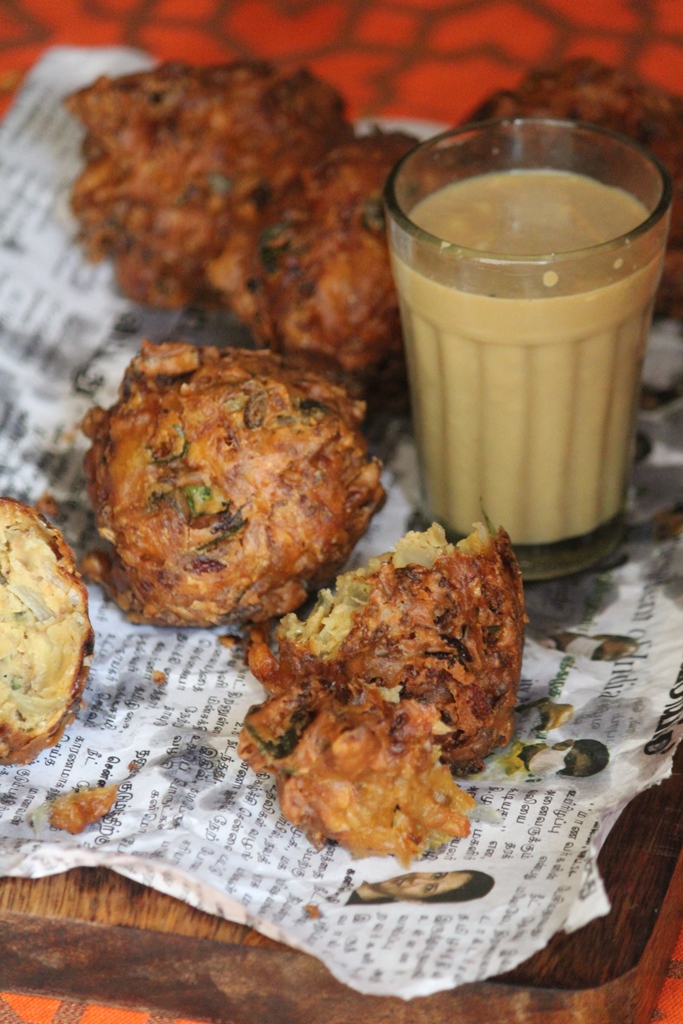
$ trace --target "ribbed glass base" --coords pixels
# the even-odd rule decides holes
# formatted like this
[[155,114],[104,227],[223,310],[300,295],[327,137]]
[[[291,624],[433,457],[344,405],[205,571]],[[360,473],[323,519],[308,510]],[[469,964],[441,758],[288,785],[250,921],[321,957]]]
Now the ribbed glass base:
[[562,541],[543,545],[513,545],[522,573],[523,579],[527,581],[552,579],[586,570],[599,562],[614,551],[622,539],[624,532],[624,516],[620,513],[610,521],[587,534]]

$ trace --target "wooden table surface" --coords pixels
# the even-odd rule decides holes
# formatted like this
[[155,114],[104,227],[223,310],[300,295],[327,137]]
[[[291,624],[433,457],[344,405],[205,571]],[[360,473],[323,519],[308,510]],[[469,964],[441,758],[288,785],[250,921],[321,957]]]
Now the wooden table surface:
[[[225,1022],[374,1022],[533,1020],[545,1024],[584,1020],[646,1021],[656,1000],[652,1020],[683,1024],[683,935],[679,935],[683,882],[678,865],[683,815],[679,775],[628,808],[609,839],[600,863],[615,906],[611,914],[570,937],[558,937],[547,949],[506,978],[411,1002],[361,997],[335,982],[318,963],[245,929],[194,910],[101,869],[83,869],[37,882],[0,880],[0,1024],[145,1024],[149,1021],[202,1018]],[[530,66],[554,65],[568,56],[587,55],[635,70],[653,83],[683,93],[683,2],[673,0],[455,0],[15,0],[0,3],[0,111],[8,105],[25,72],[53,44],[107,45],[124,43],[144,48],[158,58],[210,63],[245,57],[267,59],[292,67],[303,63],[337,86],[346,97],[351,116],[406,116],[456,123],[494,88],[513,86]]]
[[557,935],[546,948],[505,976],[408,1002],[386,997],[364,997],[335,981],[319,961],[267,939],[248,928],[218,919],[101,868],[83,868],[40,880],[8,879],[0,880],[0,988],[79,1000],[101,1001],[135,1010],[148,1009],[180,1019],[195,1017],[221,1024],[413,1024],[435,1024],[456,1019],[461,1024],[508,1020],[524,1024],[565,1024],[582,1021],[592,1024],[637,1024],[649,1020],[678,936],[683,906],[683,748],[677,754],[672,778],[635,799],[616,823],[600,855],[600,868],[613,909],[572,935]]

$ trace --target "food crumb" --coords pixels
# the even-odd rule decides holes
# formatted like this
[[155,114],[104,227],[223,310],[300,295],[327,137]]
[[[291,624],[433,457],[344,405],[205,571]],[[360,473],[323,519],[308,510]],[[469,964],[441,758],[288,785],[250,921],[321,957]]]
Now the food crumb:
[[70,427],[63,429],[61,433],[61,440],[66,444],[73,444],[80,430],[80,424],[77,423]]
[[118,784],[112,784],[103,787],[94,786],[72,791],[56,798],[49,807],[49,822],[53,827],[74,834],[82,833],[86,827],[98,821],[110,811],[118,795]]
[[239,645],[243,642],[241,638],[237,636],[228,634],[218,636],[218,642],[223,646],[230,649]]
[[679,503],[673,507],[656,513],[653,519],[655,530],[655,538],[658,540],[667,540],[679,536],[683,531],[683,508]]
[[164,685],[167,681],[167,676],[163,671],[159,670],[154,670],[152,673],[152,682],[156,685]]
[[36,501],[34,506],[37,512],[49,518],[53,518],[57,516],[58,512],[58,505],[56,499],[48,492],[44,492]]
[[311,919],[319,919],[321,915],[319,907],[316,905],[310,904],[306,904],[303,909],[307,916]]

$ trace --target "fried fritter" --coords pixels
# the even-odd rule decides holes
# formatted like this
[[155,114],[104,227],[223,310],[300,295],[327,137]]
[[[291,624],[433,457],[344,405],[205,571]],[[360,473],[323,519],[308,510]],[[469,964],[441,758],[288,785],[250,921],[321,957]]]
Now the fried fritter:
[[206,262],[218,255],[230,230],[242,224],[249,225],[305,164],[318,159],[326,150],[353,135],[344,115],[342,99],[333,88],[302,69],[290,75],[264,63],[242,62],[198,69],[175,61],[149,71],[112,79],[105,76],[67,98],[67,107],[88,129],[83,151],[87,162],[72,192],[72,207],[80,223],[80,237],[91,260],[112,255],[122,291],[135,301],[170,307],[192,302],[220,304],[220,298],[205,276]]
[[334,148],[313,166],[302,166],[300,175],[260,221],[257,236],[234,235],[208,272],[212,282],[226,297],[228,305],[248,324],[259,342],[279,352],[298,353],[334,373],[355,394],[380,393],[384,404],[406,405],[405,369],[397,297],[391,273],[385,230],[382,191],[387,175],[395,163],[418,142],[404,133],[375,133]]
[[255,770],[275,773],[283,813],[319,845],[325,837],[335,839],[356,853],[393,853],[405,860],[452,837],[467,834],[468,799],[452,784],[451,773],[467,774],[482,769],[485,755],[510,740],[521,667],[525,617],[521,577],[506,533],[502,530],[493,538],[482,525],[457,547],[447,543],[442,528],[435,524],[423,534],[410,533],[397,544],[395,552],[372,560],[367,567],[338,577],[335,594],[324,589],[305,623],[292,614],[285,617],[277,628],[278,656],[271,652],[264,629],[254,631],[249,652],[250,669],[272,695],[264,703],[249,710],[240,740],[240,753]]
[[590,58],[576,58],[554,69],[541,69],[530,72],[515,91],[502,91],[495,93],[473,112],[467,120],[524,116],[548,116],[590,122],[628,135],[655,154],[667,168],[673,180],[673,200],[668,252],[665,261],[663,277],[656,301],[656,312],[676,316],[683,315],[683,160],[683,97],[672,94],[644,82],[631,72],[614,69]]
[[31,507],[11,498],[0,498],[0,535],[2,542],[0,553],[0,764],[29,762],[43,749],[56,744],[79,707],[94,647],[94,634],[89,620],[87,590],[75,566],[73,553],[58,530]]
[[84,831],[87,827],[103,818],[112,808],[117,798],[119,787],[117,783],[106,786],[85,787],[62,794],[49,803],[47,809],[49,822],[52,827],[76,835]]
[[258,344],[280,352],[295,353],[348,388],[355,398],[380,391],[383,402],[404,410],[407,394],[397,299],[391,274],[383,220],[382,187],[392,165],[418,141],[402,133],[376,134],[355,140],[338,92],[303,69],[288,76],[266,64],[240,62],[214,68],[192,68],[179,62],[116,79],[104,77],[66,99],[68,107],[88,129],[83,151],[87,162],[72,192],[72,206],[80,225],[80,238],[90,259],[113,256],[120,289],[133,300],[157,306],[178,306],[188,303],[228,306],[252,329]]
[[309,592],[336,573],[384,500],[379,461],[368,456],[366,442],[359,428],[365,407],[332,383],[300,369],[273,353],[169,343],[156,346],[146,342],[125,373],[116,404],[107,411],[95,407],[85,417],[82,428],[92,443],[84,459],[88,488],[101,535],[114,545],[114,552],[90,555],[82,569],[102,584],[132,620],[184,626],[259,621],[299,607]]
[[434,741],[434,731],[440,723],[437,709],[416,701],[388,702],[377,688],[350,687],[341,699],[314,678],[302,686],[273,697],[266,703],[250,711],[240,739],[239,754],[256,770],[276,773],[280,808],[287,819],[305,831],[312,844],[319,849],[327,838],[339,842],[357,856],[394,854],[405,864],[428,848],[438,848],[451,838],[468,835],[468,814],[475,801],[456,785],[448,768],[439,762],[439,750]]

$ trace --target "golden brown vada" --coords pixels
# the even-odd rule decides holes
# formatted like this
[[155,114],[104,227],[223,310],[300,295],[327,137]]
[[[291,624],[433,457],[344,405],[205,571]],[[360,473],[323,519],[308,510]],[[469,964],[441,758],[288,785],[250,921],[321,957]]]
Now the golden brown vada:
[[521,576],[506,533],[501,530],[494,537],[482,526],[457,546],[447,543],[443,529],[435,524],[425,533],[408,533],[391,552],[337,578],[335,593],[323,589],[313,610],[304,622],[288,614],[276,629],[277,654],[271,651],[264,628],[252,632],[248,666],[271,694],[264,703],[249,710],[240,739],[240,753],[255,770],[275,773],[282,811],[318,845],[326,838],[336,839],[355,853],[394,853],[405,861],[429,846],[440,846],[449,836],[466,835],[468,802],[452,782],[451,773],[467,774],[481,769],[488,752],[509,742],[521,669],[525,616]]
[[112,543],[114,551],[92,553],[83,561],[83,570],[102,585],[132,620],[164,624],[206,626],[263,620],[297,608],[312,589],[336,573],[384,500],[379,461],[370,457],[360,426],[365,406],[350,399],[342,389],[268,351],[224,350],[181,343],[145,344],[124,375],[117,402],[108,410],[94,408],[84,417],[83,430],[92,442],[84,460],[88,489],[101,535]]
[[206,277],[206,263],[220,253],[227,235],[242,224],[249,225],[305,164],[318,159],[328,148],[353,135],[344,115],[342,99],[333,88],[303,69],[289,74],[264,63],[243,61],[211,67],[194,67],[178,62],[165,63],[153,70],[114,78],[104,76],[67,98],[67,107],[88,130],[83,148],[86,164],[72,192],[72,207],[80,225],[80,238],[90,259],[113,257],[121,290],[134,301],[172,308],[189,302],[217,304],[222,300]]
[[335,147],[313,165],[303,166],[290,187],[262,216],[253,240],[238,233],[229,238],[221,255],[210,265],[209,276],[215,287],[224,293],[228,305],[250,326],[258,343],[278,351],[298,354],[336,374],[347,387],[359,395],[380,394],[384,405],[404,406],[406,399],[405,368],[397,297],[391,272],[385,229],[382,193],[386,177],[395,163],[418,141],[403,133],[375,133]]
[[94,634],[89,620],[87,590],[76,568],[73,553],[60,532],[32,507],[5,496],[0,501],[0,764],[32,761],[41,750],[57,743],[80,704],[94,647]]
[[328,690],[324,684],[312,678],[303,685],[271,697],[265,704],[250,710],[240,738],[239,753],[255,770],[275,773],[281,811],[290,822],[303,829],[313,845],[319,849],[327,839],[339,842],[356,856],[395,855],[405,864],[428,848],[438,848],[451,838],[469,834],[469,813],[475,801],[457,786],[448,768],[439,762],[439,749],[433,739],[439,720],[437,709],[415,701],[389,702],[376,687],[349,686],[342,695]]

